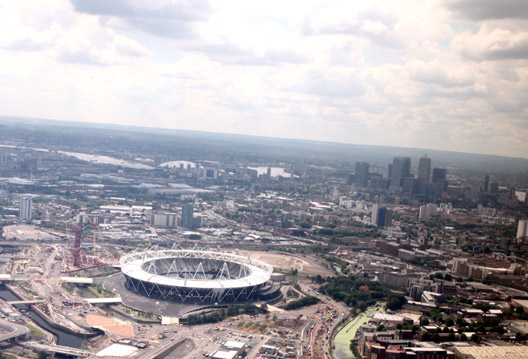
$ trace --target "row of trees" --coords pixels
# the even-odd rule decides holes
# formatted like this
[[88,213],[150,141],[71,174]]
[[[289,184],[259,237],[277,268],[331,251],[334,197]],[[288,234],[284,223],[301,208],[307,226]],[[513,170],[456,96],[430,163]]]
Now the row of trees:
[[300,299],[292,301],[285,305],[284,309],[288,310],[292,310],[311,305],[319,303],[320,301],[317,297],[311,296],[307,296]]
[[[424,332],[421,338],[422,341],[432,341],[436,343],[440,343],[442,340],[442,338],[439,333],[436,332],[432,334],[428,332]],[[467,341],[467,336],[463,333],[457,336],[454,332],[451,332],[446,338],[446,340],[451,342],[454,341]],[[478,343],[480,341],[480,337],[476,334],[472,334],[471,339],[473,341]]]
[[211,312],[207,314],[199,314],[189,315],[187,318],[187,325],[196,325],[203,324],[220,322],[226,318],[244,314],[251,315],[263,314],[268,313],[267,305],[265,303],[259,307],[249,303],[241,306],[232,306]]

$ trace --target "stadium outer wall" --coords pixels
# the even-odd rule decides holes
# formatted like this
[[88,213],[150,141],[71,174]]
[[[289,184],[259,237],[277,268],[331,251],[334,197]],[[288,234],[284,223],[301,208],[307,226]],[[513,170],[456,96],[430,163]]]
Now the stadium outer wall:
[[126,288],[135,293],[152,298],[190,304],[228,304],[271,299],[280,293],[279,288],[272,286],[269,282],[273,268],[266,263],[243,256],[206,250],[158,249],[155,248],[143,251],[137,250],[121,258],[121,269],[124,275]]

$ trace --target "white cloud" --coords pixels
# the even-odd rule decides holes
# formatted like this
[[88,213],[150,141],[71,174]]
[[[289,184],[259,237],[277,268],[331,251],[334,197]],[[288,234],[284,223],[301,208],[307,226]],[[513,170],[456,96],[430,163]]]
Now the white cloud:
[[525,156],[528,152],[527,103],[521,95],[528,92],[528,23],[524,14],[524,2],[508,0],[515,12],[497,2],[485,0],[475,14],[473,0],[414,0],[369,2],[306,0],[251,2],[241,0],[159,1],[122,0],[104,1],[57,0],[44,4],[21,0],[16,2],[0,1],[0,30],[4,34],[0,40],[0,104],[4,114],[53,118],[63,120],[94,121],[359,143],[423,147]]
[[472,59],[479,60],[528,59],[528,31],[524,30],[516,31],[512,31],[508,29],[497,28],[484,24],[476,34],[465,32],[456,36],[453,42],[453,50]]
[[93,0],[89,1],[79,0],[71,0],[71,2],[77,12],[98,16],[101,23],[122,29],[136,30],[160,36],[171,38],[183,38],[192,34],[193,22],[206,19],[211,11],[206,0],[185,0],[167,1],[163,0],[154,2],[135,0]]

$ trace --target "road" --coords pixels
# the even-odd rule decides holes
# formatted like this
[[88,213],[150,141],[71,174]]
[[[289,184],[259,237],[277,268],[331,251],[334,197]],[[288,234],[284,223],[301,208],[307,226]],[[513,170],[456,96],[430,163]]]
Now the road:
[[334,301],[333,299],[313,289],[309,284],[299,282],[300,286],[303,292],[316,297],[320,299],[321,301],[317,315],[313,320],[317,323],[311,333],[310,344],[312,358],[331,358],[330,351],[331,353],[331,335],[334,329],[339,323],[343,317],[348,316],[349,310],[344,303]]
[[23,326],[1,319],[0,320],[0,328],[9,331],[7,333],[0,335],[0,342],[1,342],[15,338],[19,338],[23,337],[26,340],[29,336],[29,330],[27,327]]
[[55,260],[61,249],[67,251],[59,245],[53,245],[47,250],[40,247],[41,251],[36,253],[33,258],[35,265],[39,266],[42,270],[42,274],[29,274],[28,282],[35,293],[46,301],[48,312],[48,316],[55,322],[76,332],[83,334],[90,334],[91,332],[87,330],[73,320],[64,309],[60,307],[64,299],[73,302],[78,302],[83,303],[82,298],[71,295],[61,288],[60,275],[61,267],[61,263]]
[[[184,356],[181,358],[190,358],[197,355],[201,356],[206,351],[210,352],[214,351],[215,346],[211,345],[212,335],[208,333],[209,325],[200,325],[202,326],[186,327],[182,327],[179,329],[177,334],[172,334],[167,338],[162,340],[158,343],[140,354],[137,358],[140,359],[154,359],[156,356],[165,351],[172,346],[176,346],[182,342],[183,340],[190,339],[195,343],[195,348]],[[219,349],[219,344],[215,347]]]

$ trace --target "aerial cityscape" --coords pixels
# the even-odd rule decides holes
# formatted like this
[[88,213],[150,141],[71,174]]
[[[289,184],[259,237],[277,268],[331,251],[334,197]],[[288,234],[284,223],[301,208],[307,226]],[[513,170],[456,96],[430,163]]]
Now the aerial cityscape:
[[524,0],[333,0],[52,0],[0,0],[0,347],[0,359],[47,358],[132,359],[528,359],[528,1]]
[[2,228],[0,309],[3,353],[16,357],[45,357],[52,354],[74,357],[125,358],[452,358],[527,357],[528,324],[528,217],[528,163],[526,159],[397,148],[344,145],[180,131],[89,125],[3,118],[0,135],[0,224]]

